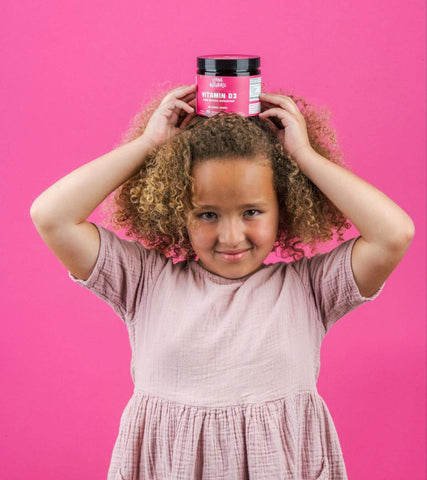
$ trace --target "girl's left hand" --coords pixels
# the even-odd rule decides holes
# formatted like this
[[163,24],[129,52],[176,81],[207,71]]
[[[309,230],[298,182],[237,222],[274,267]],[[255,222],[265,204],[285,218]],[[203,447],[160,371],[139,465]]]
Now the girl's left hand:
[[287,154],[294,158],[296,153],[306,149],[313,150],[309,141],[306,124],[304,117],[296,104],[290,97],[277,94],[269,94],[261,93],[260,98],[261,104],[268,108],[259,113],[259,118],[277,117],[285,129],[279,129],[270,120],[271,128],[281,141]]

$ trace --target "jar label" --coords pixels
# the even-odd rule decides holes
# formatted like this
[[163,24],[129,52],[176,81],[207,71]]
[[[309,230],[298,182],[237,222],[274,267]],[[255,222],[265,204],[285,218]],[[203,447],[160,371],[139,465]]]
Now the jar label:
[[212,76],[196,74],[197,93],[196,102],[196,114],[210,117],[220,112],[235,113],[245,116],[253,116],[259,114],[261,110],[261,106],[259,98],[261,91],[261,75],[253,76],[232,77],[228,76]]

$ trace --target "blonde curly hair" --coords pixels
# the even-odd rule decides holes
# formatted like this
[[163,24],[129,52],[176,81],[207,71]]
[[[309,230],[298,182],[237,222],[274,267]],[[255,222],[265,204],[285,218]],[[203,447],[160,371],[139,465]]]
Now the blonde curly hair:
[[[279,220],[277,237],[272,250],[280,257],[298,260],[305,256],[303,244],[310,246],[312,253],[317,250],[317,243],[331,240],[336,229],[339,241],[344,241],[341,231],[351,228],[351,223],[308,177],[303,174],[296,163],[284,150],[283,146],[265,119],[222,112],[212,117],[195,116],[176,136],[150,151],[139,171],[112,193],[103,205],[104,225],[126,230],[125,236],[142,242],[146,248],[153,248],[167,256],[195,260],[197,256],[191,244],[186,226],[190,220],[189,212],[196,207],[193,202],[194,182],[191,172],[195,165],[213,158],[223,157],[231,161],[236,158],[244,157],[258,162],[260,157],[266,159],[272,168],[275,189],[279,207]],[[291,97],[297,104],[306,121],[308,136],[313,149],[332,162],[344,166],[343,156],[337,144],[335,132],[328,123],[330,112],[326,107],[317,108],[292,93],[285,93],[280,89],[279,94]],[[121,145],[141,136],[149,120],[170,87],[159,94],[136,115],[122,138]],[[177,127],[188,114],[182,110]],[[275,118],[269,118],[277,127],[284,128]]]

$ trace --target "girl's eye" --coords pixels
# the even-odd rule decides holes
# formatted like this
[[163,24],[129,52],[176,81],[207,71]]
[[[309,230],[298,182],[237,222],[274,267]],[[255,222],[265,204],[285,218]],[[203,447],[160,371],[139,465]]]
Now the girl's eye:
[[[259,210],[251,209],[252,210],[248,210],[244,213],[249,212],[261,212]],[[249,215],[252,216],[256,216],[254,215]]]
[[[213,212],[206,212],[199,215],[197,215],[201,218],[208,220],[215,218],[216,214]],[[255,212],[262,213],[258,210],[252,209],[245,211],[245,213],[250,212]],[[256,215],[256,213],[255,214],[251,214],[248,216],[252,217]],[[212,215],[215,217],[210,216],[208,215]]]
[[208,219],[209,220],[213,218],[214,217],[209,217],[207,218],[203,216],[205,215],[211,215],[209,214],[215,215],[215,213],[213,212],[206,212],[201,214],[200,213],[199,217],[204,219]]

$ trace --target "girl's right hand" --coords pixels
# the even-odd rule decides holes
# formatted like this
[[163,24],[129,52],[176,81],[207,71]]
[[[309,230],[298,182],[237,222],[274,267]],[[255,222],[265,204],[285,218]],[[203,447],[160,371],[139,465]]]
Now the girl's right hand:
[[[181,131],[184,126],[188,123],[191,118],[195,116],[195,100],[197,92],[197,85],[193,84],[176,88],[172,90],[164,97],[159,106],[152,115],[146,127],[142,136],[152,144],[153,148],[158,146],[174,136]],[[176,126],[182,108],[188,114],[178,129]]]

